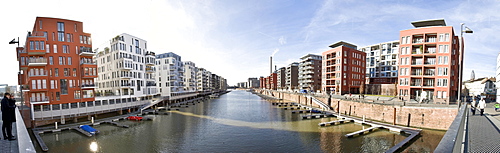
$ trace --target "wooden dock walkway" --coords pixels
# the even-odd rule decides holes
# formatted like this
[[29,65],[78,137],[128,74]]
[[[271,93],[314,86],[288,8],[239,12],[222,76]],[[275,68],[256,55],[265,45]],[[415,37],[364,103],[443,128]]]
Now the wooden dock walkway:
[[336,120],[338,121],[333,121],[320,123],[317,125],[322,126],[328,126],[341,124],[346,123],[354,122],[354,120]]
[[351,138],[355,136],[364,135],[374,131],[382,127],[380,126],[375,126],[365,129],[350,133],[345,135],[345,137]]
[[309,113],[312,111],[310,110],[296,110],[291,112],[293,113],[291,114],[298,113]]

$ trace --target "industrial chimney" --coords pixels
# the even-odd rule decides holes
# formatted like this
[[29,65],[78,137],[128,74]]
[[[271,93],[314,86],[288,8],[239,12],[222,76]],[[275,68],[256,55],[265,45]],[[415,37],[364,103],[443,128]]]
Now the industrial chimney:
[[268,74],[272,74],[272,56],[270,56],[270,73]]

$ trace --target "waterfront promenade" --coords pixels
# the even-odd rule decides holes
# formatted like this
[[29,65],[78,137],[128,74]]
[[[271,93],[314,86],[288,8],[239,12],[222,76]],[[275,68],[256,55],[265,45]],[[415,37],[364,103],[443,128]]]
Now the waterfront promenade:
[[[17,139],[12,141],[6,140],[4,138],[2,134],[1,138],[3,138],[0,141],[0,152],[3,153],[18,153],[19,151],[18,145],[18,141]],[[13,135],[17,138],[18,134],[17,133],[17,128],[15,123],[13,123],[12,131]],[[0,125],[3,125],[3,121],[1,119],[0,121]],[[0,120],[2,116],[2,113],[0,113]],[[22,119],[17,119],[20,120],[22,123]]]
[[485,115],[480,117],[480,113],[478,110],[474,116],[469,111],[468,116],[468,128],[467,126],[468,132],[468,139],[467,144],[468,152],[500,152],[500,135],[499,131],[500,127],[500,112],[496,112],[493,107],[494,103],[488,103],[485,109]]

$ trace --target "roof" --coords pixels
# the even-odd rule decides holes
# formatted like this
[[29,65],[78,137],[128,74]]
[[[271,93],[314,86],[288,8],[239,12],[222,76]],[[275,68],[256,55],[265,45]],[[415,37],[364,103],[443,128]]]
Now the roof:
[[357,49],[357,46],[353,44],[348,43],[343,41],[339,41],[339,42],[333,44],[328,47],[335,48],[340,46],[344,46],[349,47],[355,49]]
[[416,21],[410,23],[416,28],[432,26],[446,26],[445,20],[443,19],[433,19],[431,20]]
[[464,81],[464,83],[470,83],[480,81],[482,85],[483,84],[486,83],[488,81],[496,82],[496,78],[492,77],[491,78],[485,77],[481,78],[479,78],[477,79]]

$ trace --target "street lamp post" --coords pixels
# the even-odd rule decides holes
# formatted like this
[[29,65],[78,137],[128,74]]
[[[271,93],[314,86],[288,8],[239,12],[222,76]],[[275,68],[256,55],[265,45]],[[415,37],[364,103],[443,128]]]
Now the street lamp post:
[[460,64],[458,74],[459,72],[459,84],[458,89],[457,100],[459,107],[461,104],[461,100],[462,80],[462,76],[463,58],[464,52],[463,47],[464,49],[463,38],[463,33],[473,33],[473,31],[465,25],[465,31],[464,29],[464,23],[461,23],[461,27],[460,34],[461,32],[460,41],[460,46],[459,51],[460,55],[459,58]]

